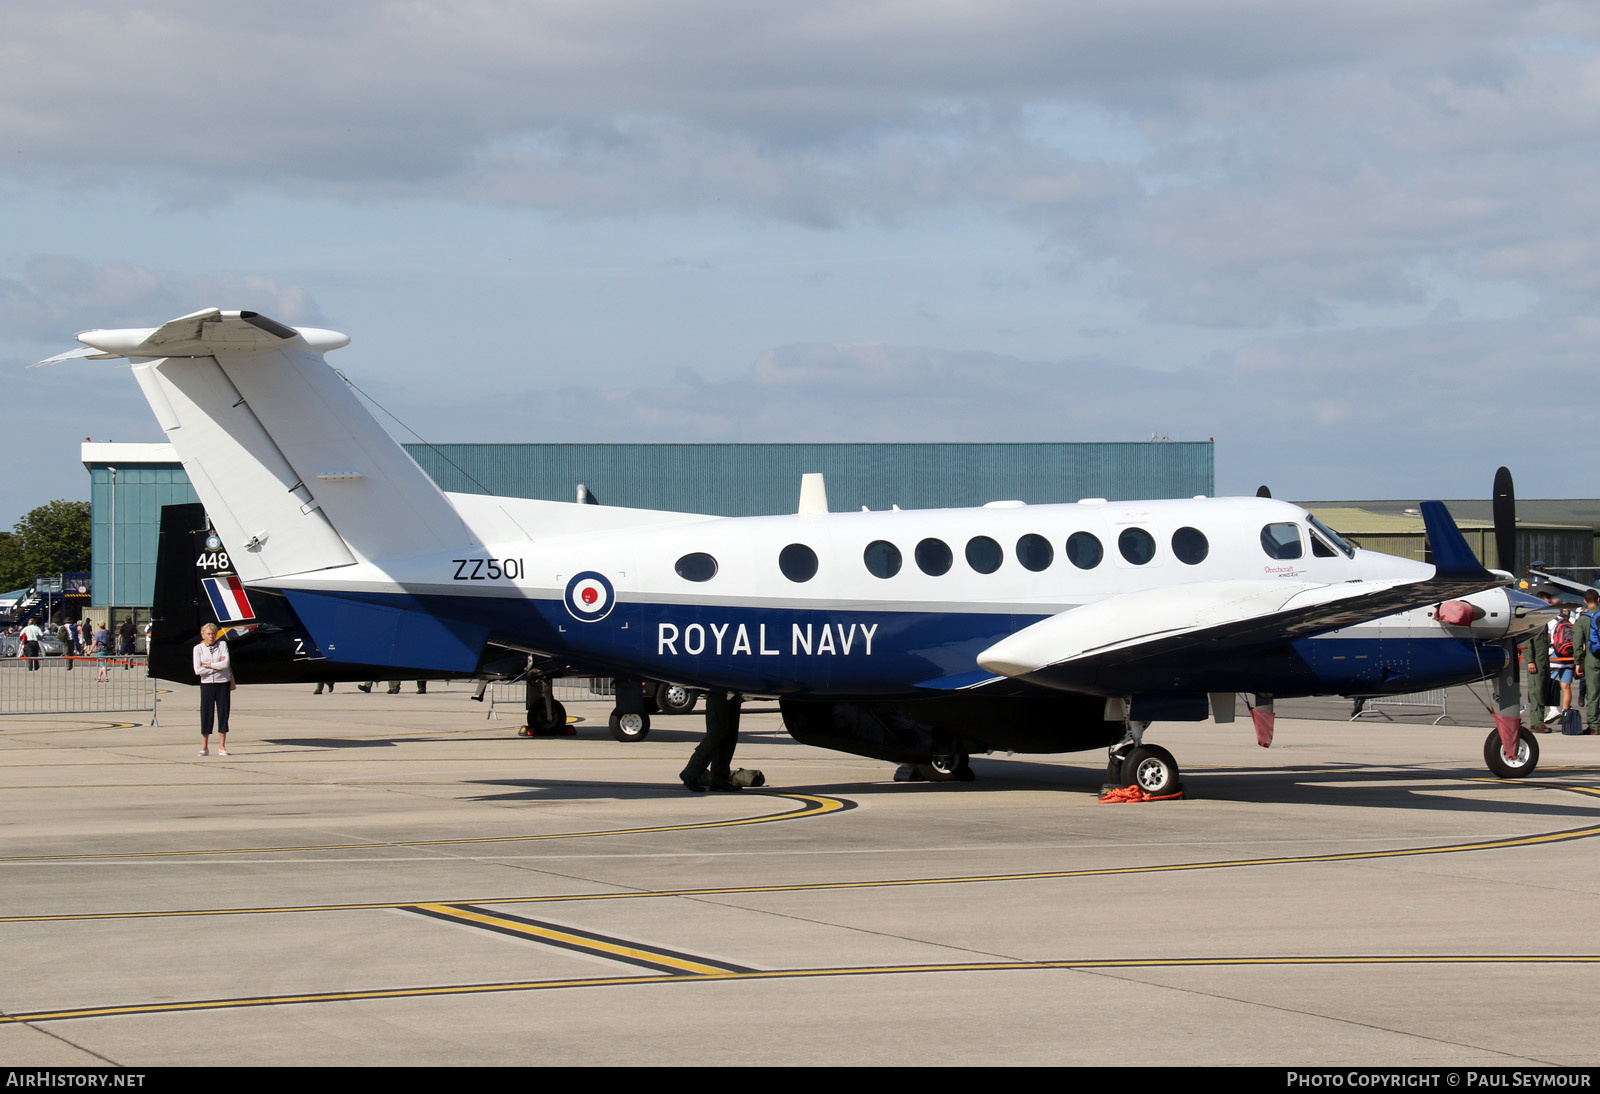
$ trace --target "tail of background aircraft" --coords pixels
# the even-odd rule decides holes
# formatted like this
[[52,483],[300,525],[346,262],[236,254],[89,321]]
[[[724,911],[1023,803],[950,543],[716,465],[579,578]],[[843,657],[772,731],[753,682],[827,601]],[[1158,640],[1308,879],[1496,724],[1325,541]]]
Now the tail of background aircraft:
[[235,678],[240,684],[350,682],[381,680],[433,680],[467,676],[509,678],[521,674],[527,666],[527,655],[491,647],[473,669],[442,670],[432,664],[408,665],[391,662],[373,664],[325,659],[284,597],[262,590],[247,590],[219,614],[215,595],[231,581],[233,554],[215,538],[201,503],[163,506],[152,605],[152,627],[148,646],[150,674],[158,679],[196,684],[191,655],[203,625],[217,623],[229,644]]
[[97,352],[79,351],[65,356],[132,358],[134,373],[222,540],[232,545],[235,571],[249,583],[370,560],[452,550],[469,545],[474,539],[441,491],[364,408],[348,384],[324,361],[323,353],[347,344],[347,337],[330,331],[290,328],[255,313],[207,309],[151,329],[87,331],[77,338]]

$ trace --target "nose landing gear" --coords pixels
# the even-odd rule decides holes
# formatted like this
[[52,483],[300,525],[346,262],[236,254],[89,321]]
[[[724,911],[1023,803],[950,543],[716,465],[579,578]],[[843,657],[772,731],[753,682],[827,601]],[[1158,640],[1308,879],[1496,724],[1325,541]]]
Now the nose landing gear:
[[1101,789],[1102,796],[1129,787],[1134,787],[1151,797],[1164,797],[1180,793],[1182,789],[1180,769],[1173,755],[1161,746],[1143,744],[1142,737],[1150,723],[1125,719],[1125,735],[1109,748],[1106,780]]

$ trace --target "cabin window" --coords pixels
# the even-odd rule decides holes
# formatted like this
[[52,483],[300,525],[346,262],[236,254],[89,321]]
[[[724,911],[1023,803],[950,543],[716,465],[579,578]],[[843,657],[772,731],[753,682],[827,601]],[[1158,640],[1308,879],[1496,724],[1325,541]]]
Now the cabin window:
[[892,578],[900,571],[902,564],[902,556],[900,551],[894,544],[880,540],[868,545],[864,551],[864,563],[869,572],[878,578],[885,579]]
[[718,564],[714,557],[705,553],[696,552],[682,556],[675,564],[676,573],[683,579],[694,582],[705,582],[714,577],[718,571]]
[[952,564],[953,556],[949,545],[936,538],[927,538],[919,542],[915,550],[915,559],[920,570],[930,576],[940,576],[948,572]]
[[[1309,521],[1312,527],[1348,558],[1353,558],[1354,552],[1354,547],[1336,532],[1314,516],[1308,515]],[[1316,537],[1313,537],[1314,550],[1316,545]]]
[[1069,559],[1079,569],[1092,569],[1098,566],[1103,558],[1103,547],[1097,537],[1087,532],[1076,532],[1069,537],[1066,543],[1066,552]]
[[1263,527],[1260,537],[1262,548],[1270,558],[1282,560],[1298,559],[1302,557],[1303,549],[1299,527],[1293,523],[1285,522],[1269,524]]
[[968,564],[977,572],[987,574],[994,573],[1000,566],[1003,560],[1003,552],[999,544],[991,538],[984,536],[978,536],[969,540],[966,546],[965,553]]
[[1045,570],[1052,564],[1054,551],[1050,541],[1043,536],[1036,534],[1027,534],[1018,539],[1016,546],[1016,556],[1021,564],[1030,571],[1037,572]]
[[1183,526],[1173,533],[1171,543],[1173,554],[1182,562],[1189,565],[1195,565],[1201,562],[1207,557],[1209,550],[1208,538],[1196,528]]
[[1145,565],[1155,557],[1156,545],[1153,536],[1143,528],[1131,527],[1123,530],[1118,539],[1118,547],[1121,554],[1127,561],[1135,565]]
[[780,552],[779,561],[780,571],[790,580],[802,584],[814,577],[818,569],[818,559],[816,554],[809,546],[797,543],[788,545]]

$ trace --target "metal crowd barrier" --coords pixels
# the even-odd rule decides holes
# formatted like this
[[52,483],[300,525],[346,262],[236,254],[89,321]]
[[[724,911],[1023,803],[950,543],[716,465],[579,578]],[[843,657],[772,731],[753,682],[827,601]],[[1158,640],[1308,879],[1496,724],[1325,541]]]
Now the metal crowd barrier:
[[[498,719],[497,704],[513,709],[515,717],[521,718],[526,710],[527,688],[524,681],[490,681],[487,685],[483,699],[486,710],[486,719]],[[554,697],[559,703],[603,699],[604,695],[597,693],[590,688],[591,677],[561,677],[554,680]]]
[[1390,721],[1394,720],[1389,711],[1393,710],[1399,713],[1438,713],[1430,724],[1436,725],[1450,717],[1447,707],[1447,693],[1441,689],[1366,699],[1360,710],[1351,715],[1351,722],[1369,714],[1381,716]]
[[102,658],[76,656],[28,658],[7,658],[0,661],[0,715],[149,711],[154,725],[157,682],[149,676],[144,655],[121,655]]

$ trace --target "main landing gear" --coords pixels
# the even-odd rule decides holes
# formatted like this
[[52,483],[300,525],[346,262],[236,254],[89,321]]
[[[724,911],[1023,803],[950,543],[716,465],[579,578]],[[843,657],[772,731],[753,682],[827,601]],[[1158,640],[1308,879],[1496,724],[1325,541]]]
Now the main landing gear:
[[1142,735],[1150,723],[1126,721],[1124,737],[1109,747],[1106,780],[1102,787],[1102,794],[1130,786],[1136,787],[1151,797],[1163,797],[1181,792],[1182,788],[1180,768],[1172,754],[1160,746],[1143,744]]
[[697,703],[699,695],[693,690],[678,684],[662,683],[657,686],[654,695],[654,704],[660,713],[674,715],[692,713]]
[[614,709],[609,718],[609,727],[611,735],[617,740],[623,742],[635,742],[645,740],[650,731],[650,719],[648,713],[638,712],[625,713]]
[[976,777],[971,768],[968,755],[964,753],[953,753],[933,756],[926,760],[898,765],[894,775],[894,781],[899,782],[927,781],[932,782],[973,782]]
[[568,725],[565,707],[553,696],[553,680],[548,676],[527,679],[526,724],[517,734],[526,737],[561,736],[575,736],[576,730]]
[[656,698],[656,688],[636,679],[618,677],[614,680],[616,704],[609,718],[609,730],[614,739],[626,743],[643,741],[650,732],[649,700]]

